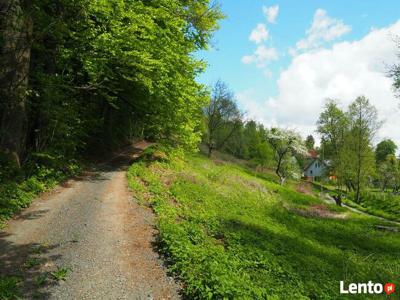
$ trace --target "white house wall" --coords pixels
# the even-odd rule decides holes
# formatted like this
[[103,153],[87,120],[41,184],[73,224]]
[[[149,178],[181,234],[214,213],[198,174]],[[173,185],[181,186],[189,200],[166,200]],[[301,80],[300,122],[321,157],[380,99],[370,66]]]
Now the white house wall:
[[305,170],[304,175],[307,177],[319,177],[324,175],[325,168],[323,164],[320,161],[316,160]]

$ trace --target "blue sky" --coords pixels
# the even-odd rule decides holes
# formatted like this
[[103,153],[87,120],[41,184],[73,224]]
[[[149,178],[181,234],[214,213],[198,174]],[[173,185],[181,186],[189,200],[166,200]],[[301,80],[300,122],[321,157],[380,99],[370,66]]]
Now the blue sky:
[[[241,108],[247,111],[249,117],[269,125],[293,127],[303,134],[313,133],[313,127],[326,97],[340,98],[344,108],[357,95],[365,94],[377,106],[384,104],[396,107],[393,92],[387,93],[389,79],[385,75],[384,65],[394,63],[396,59],[394,44],[390,36],[400,34],[400,1],[355,0],[351,1],[302,1],[220,0],[221,6],[227,17],[221,22],[219,31],[213,37],[211,50],[195,54],[208,62],[208,70],[199,77],[200,82],[210,85],[218,79],[225,81],[236,94]],[[301,107],[300,102],[304,102],[308,108],[314,107],[307,118],[296,118],[293,113],[284,113],[295,109],[296,102]],[[400,123],[392,124],[388,122],[378,134],[378,138],[391,137],[397,140],[400,146],[400,136],[389,136],[394,125],[400,132]],[[249,41],[250,33],[260,24],[269,33],[258,40]],[[274,22],[268,22],[265,9],[279,6]],[[254,53],[260,46],[266,55],[261,63],[254,57]],[[382,108],[380,112],[382,119],[391,118],[390,112]],[[303,48],[294,51],[298,42],[303,40]],[[308,114],[308,110],[300,108],[299,113]],[[292,95],[298,97],[297,102],[289,99]],[[380,84],[371,90],[371,83]],[[350,67],[354,63],[360,69]],[[384,101],[376,98],[386,97]],[[343,68],[337,65],[342,64]]]

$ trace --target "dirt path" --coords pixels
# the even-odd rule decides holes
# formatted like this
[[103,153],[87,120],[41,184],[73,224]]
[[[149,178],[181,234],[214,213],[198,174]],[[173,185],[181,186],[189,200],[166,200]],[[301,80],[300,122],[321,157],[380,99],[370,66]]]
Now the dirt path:
[[[395,221],[387,219],[386,218],[374,215],[367,212],[362,211],[358,209],[345,204],[346,203],[342,203],[342,207],[344,207],[356,213],[371,217],[372,218],[386,222],[392,224],[400,226],[400,222]],[[328,194],[325,193],[323,196],[324,201],[329,204],[333,204],[336,205],[336,203],[334,199]]]
[[[178,288],[173,279],[167,275],[161,261],[153,248],[155,231],[153,227],[154,218],[152,212],[134,202],[128,190],[125,170],[129,162],[127,151],[119,156],[118,160],[104,165],[98,170],[79,180],[72,181],[34,202],[31,207],[10,222],[5,230],[0,233],[0,275],[15,275],[23,277],[23,298],[56,299],[178,299]],[[62,277],[66,272],[66,280],[56,280],[55,277]],[[139,144],[138,147],[144,148],[147,144]]]

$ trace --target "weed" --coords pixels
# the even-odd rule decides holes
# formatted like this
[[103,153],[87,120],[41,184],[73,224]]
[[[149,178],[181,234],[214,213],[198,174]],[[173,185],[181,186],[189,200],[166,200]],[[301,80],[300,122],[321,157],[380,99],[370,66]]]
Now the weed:
[[35,285],[39,287],[45,285],[47,281],[48,277],[48,275],[46,274],[42,274],[37,276],[34,278]]
[[17,277],[9,276],[5,277],[0,277],[0,300],[19,299],[20,295],[20,292],[19,287],[21,283],[21,279]]
[[58,267],[58,269],[57,270],[50,273],[54,280],[55,279],[57,281],[65,281],[67,277],[68,271],[69,273],[72,269],[68,267]]
[[44,249],[45,251],[45,246],[43,245],[34,245],[36,246],[32,247],[31,252],[33,254],[39,254],[43,253]]
[[24,268],[29,269],[35,266],[40,265],[41,261],[40,259],[33,257],[28,257],[24,264],[23,265]]

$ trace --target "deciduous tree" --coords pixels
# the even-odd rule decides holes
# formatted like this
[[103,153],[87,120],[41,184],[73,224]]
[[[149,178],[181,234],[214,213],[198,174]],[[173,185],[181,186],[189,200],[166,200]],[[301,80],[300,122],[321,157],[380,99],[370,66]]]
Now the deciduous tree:
[[295,155],[299,153],[305,155],[307,151],[300,136],[295,132],[291,130],[285,130],[277,128],[272,128],[268,134],[267,139],[269,143],[272,147],[274,151],[275,163],[276,163],[275,170],[276,175],[279,177],[281,185],[282,183],[283,185],[287,177],[291,176],[296,177],[300,175],[296,173],[296,167],[297,163],[296,160]]
[[211,99],[209,104],[205,109],[205,113],[207,129],[206,140],[208,151],[208,156],[210,157],[214,149],[223,147],[228,140],[232,137],[234,133],[241,126],[242,120],[241,122],[242,115],[237,106],[233,94],[224,82],[218,80],[213,88]]
[[375,151],[376,162],[378,165],[383,162],[386,161],[387,156],[390,155],[395,155],[397,149],[397,145],[390,139],[386,139],[377,144]]
[[372,175],[375,167],[374,160],[374,156],[372,148],[372,140],[375,134],[381,125],[381,122],[379,122],[376,108],[371,104],[367,98],[360,96],[349,107],[348,114],[349,126],[349,130],[346,135],[345,142],[345,146],[342,150],[341,155],[342,161],[348,161],[341,168],[347,168],[351,175],[354,184],[355,192],[355,200],[358,204],[361,200],[361,191],[365,186],[369,177]]

